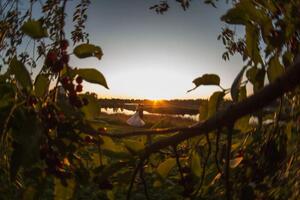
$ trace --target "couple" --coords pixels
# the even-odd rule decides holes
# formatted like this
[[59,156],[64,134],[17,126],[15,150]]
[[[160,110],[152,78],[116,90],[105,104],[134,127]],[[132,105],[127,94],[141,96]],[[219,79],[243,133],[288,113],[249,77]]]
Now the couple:
[[127,124],[132,125],[130,126],[141,127],[145,125],[145,122],[141,119],[143,119],[143,106],[142,104],[138,104],[136,109],[136,113],[131,117],[127,120]]

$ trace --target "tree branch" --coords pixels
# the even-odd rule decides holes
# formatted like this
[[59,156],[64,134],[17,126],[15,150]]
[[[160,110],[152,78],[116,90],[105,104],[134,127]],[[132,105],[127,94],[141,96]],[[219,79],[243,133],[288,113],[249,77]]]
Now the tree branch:
[[[200,124],[196,124],[195,126],[187,128],[173,129],[174,132],[179,130],[183,131],[175,135],[158,141],[146,147],[142,155],[146,157],[151,154],[161,149],[171,145],[175,145],[187,139],[204,134],[223,127],[228,126],[234,122],[238,119],[244,116],[252,113],[266,106],[276,99],[281,96],[285,93],[291,91],[297,87],[300,83],[300,59],[299,55],[294,65],[287,68],[286,72],[280,77],[273,82],[266,86],[257,93],[236,104],[232,105],[222,112],[219,112],[207,120]],[[170,130],[156,131],[156,133],[167,133],[172,129],[168,129]],[[125,135],[129,135],[128,133]]]
[[100,135],[112,137],[117,138],[121,138],[137,136],[164,134],[179,132],[179,133],[164,139],[158,141],[153,143],[145,148],[144,152],[142,152],[141,157],[145,159],[149,155],[158,151],[163,148],[167,147],[171,145],[175,145],[187,139],[219,129],[228,126],[234,122],[238,119],[246,115],[251,114],[256,111],[259,110],[268,105],[273,101],[287,92],[291,91],[297,87],[300,83],[300,56],[298,56],[294,65],[288,67],[286,71],[282,76],[278,78],[272,83],[266,86],[255,94],[238,103],[232,105],[222,112],[215,113],[215,115],[203,122],[200,122],[192,126],[188,127],[175,128],[165,129],[158,129],[142,131],[137,131],[117,134],[113,134],[103,133],[95,130],[90,127],[79,127],[78,129],[83,132],[96,135]]

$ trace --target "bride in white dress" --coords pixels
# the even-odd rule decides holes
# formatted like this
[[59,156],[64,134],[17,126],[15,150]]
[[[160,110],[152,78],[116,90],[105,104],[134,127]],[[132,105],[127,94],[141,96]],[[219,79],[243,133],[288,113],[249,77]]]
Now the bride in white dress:
[[127,120],[127,124],[132,125],[130,126],[141,127],[145,125],[145,122],[142,120],[143,116],[143,106],[139,104],[137,105],[139,106],[137,106],[135,114],[132,116]]

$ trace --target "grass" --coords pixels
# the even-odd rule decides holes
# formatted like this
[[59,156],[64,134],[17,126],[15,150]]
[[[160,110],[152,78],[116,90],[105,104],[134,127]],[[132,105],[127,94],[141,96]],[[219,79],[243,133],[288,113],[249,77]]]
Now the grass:
[[178,117],[167,115],[144,115],[144,120],[146,124],[144,127],[133,127],[127,124],[126,122],[131,116],[126,115],[117,113],[118,114],[113,114],[101,113],[96,119],[94,123],[98,126],[106,127],[108,132],[110,133],[131,132],[129,131],[143,130],[161,128],[172,128],[177,127],[188,126],[194,124],[195,122],[194,120],[185,118]]

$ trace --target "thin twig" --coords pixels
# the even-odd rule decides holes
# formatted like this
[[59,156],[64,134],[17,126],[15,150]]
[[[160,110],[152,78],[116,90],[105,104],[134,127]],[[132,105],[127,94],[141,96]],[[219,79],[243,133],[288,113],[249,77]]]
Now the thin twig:
[[100,166],[103,166],[103,162],[102,157],[104,156],[102,156],[101,141],[102,141],[100,135],[98,135],[98,143],[97,148],[98,146],[98,152],[99,158]]
[[226,194],[226,198],[227,200],[231,200],[232,199],[231,192],[230,172],[230,168],[231,152],[232,137],[233,125],[232,125],[228,127],[227,144],[227,152],[226,156],[225,171],[225,178]]
[[178,170],[180,173],[181,181],[184,188],[186,189],[186,184],[183,174],[182,165],[181,167],[179,156],[177,151],[177,147],[176,144],[173,148],[176,159],[176,163],[178,168]]
[[140,178],[142,182],[143,183],[145,196],[147,200],[151,200],[150,199],[149,195],[146,181],[144,177],[144,171],[143,167],[141,167],[140,172]]
[[196,197],[201,189],[203,185],[206,172],[206,168],[208,161],[209,158],[211,153],[211,143],[209,137],[209,133],[206,133],[206,139],[208,146],[208,152],[203,164],[203,168],[200,182],[199,186],[196,191],[194,195],[192,196]]
[[218,153],[219,155],[219,146],[220,134],[220,130],[219,128],[216,132],[216,145],[215,158],[215,162],[217,169],[219,173],[223,174],[223,173],[220,167],[219,163],[218,159],[219,161],[218,155],[219,157]]
[[127,194],[126,199],[129,200],[130,200],[130,197],[131,193],[134,183],[136,176],[141,167],[143,167],[144,163],[144,160],[146,159],[142,158],[141,158],[133,173],[129,188]]

